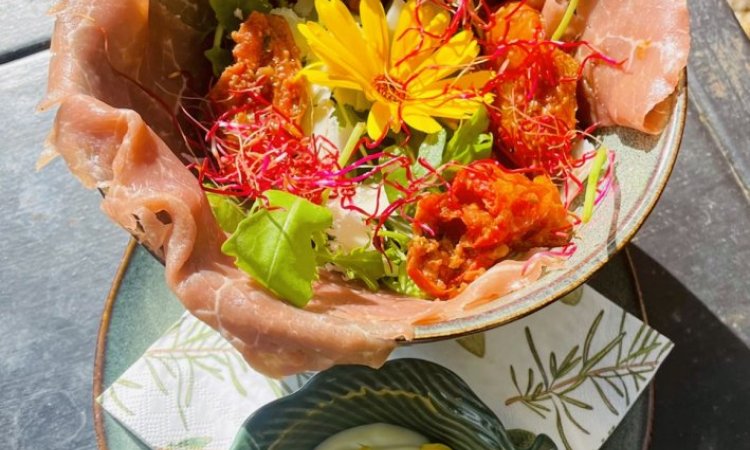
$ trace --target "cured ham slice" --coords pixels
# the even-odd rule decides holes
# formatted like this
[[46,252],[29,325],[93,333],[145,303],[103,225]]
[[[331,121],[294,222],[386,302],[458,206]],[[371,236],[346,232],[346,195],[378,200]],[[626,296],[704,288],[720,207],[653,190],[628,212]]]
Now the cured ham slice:
[[57,18],[51,46],[52,58],[50,64],[47,95],[40,105],[43,110],[61,101],[70,94],[87,93],[113,106],[134,109],[176,151],[182,153],[187,151],[173,120],[179,107],[181,97],[194,86],[207,85],[210,69],[203,61],[202,53],[194,50],[201,47],[209,26],[205,18],[210,10],[199,1],[188,8],[180,0],[162,1],[134,0],[102,1],[63,0],[51,10]]
[[[216,223],[198,182],[166,145],[133,110],[117,109],[87,95],[73,95],[65,98],[57,114],[51,140],[70,167],[87,185],[108,186],[102,208],[112,219],[137,236],[142,243],[164,255],[167,283],[192,313],[218,330],[239,349],[251,365],[268,375],[279,376],[304,370],[319,370],[338,363],[381,364],[395,344],[393,338],[408,334],[407,324],[397,322],[392,325],[381,323],[377,328],[359,321],[305,311],[289,305],[262,289],[235,267],[232,260],[219,251],[225,236]],[[339,294],[355,299],[358,293],[342,285]]]
[[[664,128],[671,114],[672,106],[671,96],[679,82],[687,62],[690,45],[689,18],[686,0],[638,1],[600,0],[593,5],[588,13],[586,25],[581,38],[609,57],[624,62],[621,68],[600,64],[589,65],[584,71],[584,88],[591,107],[592,118],[602,125],[621,125],[652,134],[660,133]],[[586,58],[587,51],[582,51],[578,58]]]
[[[671,95],[675,90],[687,62],[690,45],[689,26],[689,17],[686,0],[664,0],[660,1],[640,0],[580,0],[573,28],[580,32],[580,38],[611,59],[624,62],[618,67],[598,62],[588,62],[584,71],[583,89],[588,102],[592,120],[602,126],[615,125],[623,126],[652,134],[658,134],[664,129],[672,109]],[[563,0],[547,0],[542,10],[548,32],[555,29],[561,18],[568,2]],[[583,46],[576,55],[580,62],[584,60],[593,52]]]

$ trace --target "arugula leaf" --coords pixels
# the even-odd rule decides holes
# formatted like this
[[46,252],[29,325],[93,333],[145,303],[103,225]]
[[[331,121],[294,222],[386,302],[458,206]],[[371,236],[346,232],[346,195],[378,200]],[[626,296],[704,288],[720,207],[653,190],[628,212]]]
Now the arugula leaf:
[[420,145],[418,150],[417,159],[412,166],[412,171],[415,177],[422,177],[428,173],[428,169],[419,163],[419,159],[424,160],[430,167],[437,168],[443,164],[443,153],[446,146],[446,142],[447,134],[444,128],[438,132],[426,136]]
[[304,199],[282,191],[269,190],[265,194],[272,209],[259,208],[242,221],[235,232],[222,246],[222,251],[229,256],[234,256],[238,267],[268,289],[295,306],[304,307],[313,295],[312,282],[317,277],[316,253],[312,246],[313,235],[327,230],[332,224],[332,214],[326,207],[316,205]]
[[271,11],[272,7],[268,0],[210,0],[209,3],[214,12],[219,24],[228,32],[238,29],[243,20],[247,18],[253,11],[257,11],[267,13]]
[[363,248],[357,248],[348,253],[340,252],[332,253],[325,247],[318,247],[318,264],[332,263],[344,271],[344,274],[347,279],[357,279],[362,281],[366,284],[368,288],[374,291],[378,289],[378,280],[386,276],[386,272],[385,263],[381,254],[375,250],[370,250]]
[[216,220],[221,228],[228,233],[233,233],[236,229],[239,223],[246,217],[246,213],[238,203],[230,196],[206,192],[206,196]]
[[411,237],[403,233],[383,230],[380,234],[385,238],[386,256],[390,263],[390,270],[387,277],[382,280],[385,285],[395,292],[414,297],[427,299],[430,298],[425,292],[420,289],[407,273],[406,264],[407,257],[406,250]]
[[410,278],[406,272],[406,264],[402,262],[397,268],[396,277],[392,277],[383,279],[384,283],[394,292],[418,298],[429,299],[430,297],[416,285],[416,283]]
[[489,118],[485,107],[480,107],[470,119],[462,122],[448,143],[443,158],[443,163],[447,163],[452,161],[462,164],[468,164],[476,160],[488,158],[491,154],[493,141],[491,133],[486,133],[489,126]]
[[393,184],[403,187],[408,187],[408,182],[406,170],[404,167],[399,167],[385,174],[385,179],[390,183],[384,183],[384,189],[387,198],[390,203],[392,203],[405,195],[402,191],[392,185]]
[[426,299],[430,297],[417,286],[415,282],[409,276],[406,270],[406,262],[405,258],[399,262],[397,259],[391,259],[392,271],[392,276],[382,279],[383,283],[395,292],[413,297],[422,298]]
[[230,50],[225,49],[215,45],[215,46],[210,49],[205,51],[204,55],[211,63],[213,72],[216,77],[220,76],[224,69],[233,63],[233,56]]

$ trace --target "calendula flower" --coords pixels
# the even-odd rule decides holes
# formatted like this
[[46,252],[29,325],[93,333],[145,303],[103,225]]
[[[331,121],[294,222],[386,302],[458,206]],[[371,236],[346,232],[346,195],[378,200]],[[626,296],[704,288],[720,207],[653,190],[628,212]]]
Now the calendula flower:
[[341,0],[316,0],[315,4],[320,23],[310,22],[299,25],[299,30],[306,39],[312,52],[321,60],[304,68],[302,72],[310,82],[334,88],[343,88],[361,91],[373,102],[367,121],[367,132],[372,139],[379,139],[389,127],[396,132],[400,130],[403,123],[414,129],[433,134],[442,128],[435,118],[468,119],[488,97],[478,92],[493,75],[488,71],[473,71],[480,48],[470,30],[462,30],[450,35],[447,31],[450,21],[450,13],[431,2],[420,0],[410,0],[403,8],[393,35],[389,31],[383,6],[379,0],[362,0],[360,4],[360,26]]

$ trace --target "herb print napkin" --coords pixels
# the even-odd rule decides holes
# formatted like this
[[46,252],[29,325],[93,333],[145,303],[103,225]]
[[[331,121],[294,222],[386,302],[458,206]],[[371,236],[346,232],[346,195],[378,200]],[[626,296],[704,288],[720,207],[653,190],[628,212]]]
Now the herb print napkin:
[[[444,365],[462,377],[508,428],[547,434],[563,449],[587,450],[599,448],[646,386],[673,346],[670,341],[589,287],[584,287],[581,297],[572,302],[558,302],[530,316],[497,329],[463,339],[399,348],[391,358],[412,357],[426,359]],[[250,369],[238,353],[216,332],[187,313],[147,350],[98,400],[108,412],[153,449],[183,449],[224,450],[228,448],[241,424],[256,409],[299,388],[312,374],[303,374],[280,380],[269,379]]]

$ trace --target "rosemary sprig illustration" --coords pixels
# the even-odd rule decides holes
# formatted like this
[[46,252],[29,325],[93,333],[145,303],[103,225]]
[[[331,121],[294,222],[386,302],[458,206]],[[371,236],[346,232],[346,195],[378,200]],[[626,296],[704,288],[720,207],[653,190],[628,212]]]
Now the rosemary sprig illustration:
[[[544,419],[553,414],[560,439],[567,450],[571,448],[566,432],[566,425],[573,426],[585,434],[591,434],[574,415],[579,410],[593,410],[594,406],[575,398],[576,390],[588,382],[592,384],[607,409],[614,415],[620,415],[612,400],[614,395],[624,399],[626,405],[630,405],[632,393],[637,392],[647,379],[645,374],[656,369],[661,358],[673,344],[669,341],[661,342],[658,333],[643,323],[627,346],[628,337],[625,328],[625,311],[623,311],[618,332],[598,350],[591,349],[604,313],[601,309],[590,326],[582,345],[574,345],[560,361],[555,352],[550,352],[546,367],[529,328],[525,327],[525,335],[535,366],[528,368],[525,390],[521,388],[515,366],[510,366],[511,379],[518,395],[507,399],[506,405],[521,404]],[[605,362],[606,357],[615,352],[614,362]]]
[[[243,375],[249,371],[246,363],[226,340],[202,322],[195,320],[190,326],[185,327],[186,320],[184,319],[169,330],[159,342],[166,344],[150,348],[143,356],[144,362],[158,390],[165,395],[174,395],[178,412],[184,428],[188,429],[186,410],[191,405],[195,383],[195,373],[203,372],[221,381],[229,380],[239,395],[246,396],[247,391],[240,381]],[[177,381],[175,392],[169,392],[163,379],[166,375]]]

